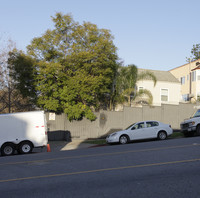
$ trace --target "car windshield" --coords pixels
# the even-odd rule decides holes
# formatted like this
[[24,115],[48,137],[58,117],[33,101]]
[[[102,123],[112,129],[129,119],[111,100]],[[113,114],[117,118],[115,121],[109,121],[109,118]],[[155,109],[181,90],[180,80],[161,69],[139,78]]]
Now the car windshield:
[[125,130],[129,129],[129,128],[135,124],[134,122],[133,124],[129,125]]
[[200,109],[198,109],[193,115],[192,117],[200,117]]

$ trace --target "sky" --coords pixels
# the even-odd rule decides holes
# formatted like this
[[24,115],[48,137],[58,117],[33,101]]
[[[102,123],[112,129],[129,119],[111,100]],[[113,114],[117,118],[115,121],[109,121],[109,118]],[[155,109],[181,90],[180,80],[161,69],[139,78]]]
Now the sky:
[[124,66],[134,64],[139,68],[168,71],[169,70],[187,63],[185,58],[191,56],[191,50],[195,44],[200,44],[200,27],[199,23],[200,15],[200,0],[32,0],[0,0],[0,42],[3,46],[3,42],[9,38],[15,42],[18,48],[26,52],[26,46],[30,44],[33,38],[42,36],[47,29],[53,29],[53,24],[51,16],[55,16],[58,11],[64,14],[71,14],[74,20],[80,24],[84,22],[90,22],[97,25],[100,28],[109,29],[114,37],[114,45],[118,48],[117,53]]

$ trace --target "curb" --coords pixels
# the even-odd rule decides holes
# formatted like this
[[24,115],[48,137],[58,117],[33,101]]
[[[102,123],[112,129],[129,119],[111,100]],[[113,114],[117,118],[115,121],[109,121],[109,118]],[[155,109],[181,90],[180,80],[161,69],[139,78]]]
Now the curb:
[[106,144],[99,144],[101,145],[95,144],[97,145],[91,146],[88,148],[93,148],[98,147],[109,146]]

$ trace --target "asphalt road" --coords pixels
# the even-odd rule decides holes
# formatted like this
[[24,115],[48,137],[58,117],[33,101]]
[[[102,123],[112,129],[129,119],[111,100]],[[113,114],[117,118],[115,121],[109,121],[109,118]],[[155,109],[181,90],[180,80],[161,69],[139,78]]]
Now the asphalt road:
[[44,197],[83,198],[101,198],[106,197],[125,198],[134,197],[138,198],[142,197],[147,198],[200,198],[200,137],[193,138],[184,138],[161,141],[152,141],[132,143],[127,145],[117,145],[57,152],[47,153],[38,153],[26,155],[18,155],[7,157],[0,157],[0,195],[2,198],[23,197]]

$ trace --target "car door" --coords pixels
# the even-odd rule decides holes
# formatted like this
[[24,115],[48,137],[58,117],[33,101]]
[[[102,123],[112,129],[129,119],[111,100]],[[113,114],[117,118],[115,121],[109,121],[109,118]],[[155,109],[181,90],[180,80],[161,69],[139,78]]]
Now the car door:
[[131,140],[135,140],[142,139],[144,138],[145,124],[145,122],[140,122],[138,123],[137,123],[130,128],[128,132],[131,139]]
[[155,121],[147,121],[146,124],[146,129],[145,133],[147,138],[153,138],[157,137],[157,133],[159,128],[159,123]]

